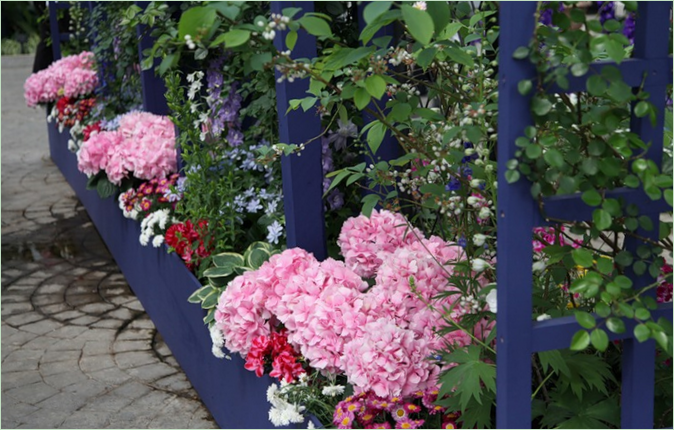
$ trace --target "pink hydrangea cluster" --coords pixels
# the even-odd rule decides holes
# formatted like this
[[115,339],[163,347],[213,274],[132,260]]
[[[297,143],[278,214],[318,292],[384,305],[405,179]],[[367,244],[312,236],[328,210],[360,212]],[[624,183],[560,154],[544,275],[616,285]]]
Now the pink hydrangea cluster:
[[402,215],[385,210],[380,211],[374,210],[369,218],[363,215],[349,219],[344,223],[337,242],[345,259],[346,266],[353,270],[358,275],[367,278],[374,277],[386,254],[390,254],[400,247],[413,243],[423,235],[416,229],[410,229],[406,220]]
[[94,67],[94,53],[85,51],[79,54],[65,57],[53,63],[47,68],[31,75],[24,84],[24,95],[26,102],[29,107],[56,101],[58,97],[64,96],[74,98],[86,95],[92,92],[98,84],[98,77]]
[[89,175],[95,174],[101,170],[105,170],[109,180],[117,185],[132,173],[136,178],[148,180],[156,178],[164,178],[177,171],[177,165],[175,143],[175,130],[173,124],[168,117],[156,115],[144,112],[132,112],[121,117],[119,128],[115,131],[104,131],[91,136],[82,146],[78,154],[78,166],[81,171]]
[[343,357],[343,364],[344,370],[350,382],[357,391],[373,391],[378,397],[407,396],[436,382],[439,368],[429,357],[433,351],[429,348],[427,339],[418,336],[411,330],[402,328],[393,320],[385,318],[380,318],[365,325],[361,336],[345,345]]
[[[368,243],[351,261],[353,266],[331,259],[319,263],[311,254],[299,249],[289,249],[273,257],[256,271],[248,272],[232,281],[220,298],[215,317],[217,329],[222,330],[226,348],[246,356],[254,346],[255,339],[266,338],[282,329],[286,330],[288,342],[312,368],[333,374],[344,374],[358,392],[371,392],[380,397],[406,396],[435,384],[440,369],[433,355],[446,341],[464,346],[470,342],[469,336],[458,330],[439,338],[435,325],[441,318],[425,304],[440,293],[453,289],[447,282],[455,263],[466,259],[462,248],[436,237],[426,238],[419,232],[406,237],[407,221],[400,215],[382,211],[373,213],[372,220],[361,217],[347,220],[341,234],[345,255],[357,244],[356,237]],[[457,300],[458,294],[444,300],[439,306],[449,306]],[[370,288],[362,276],[375,276],[375,284]]]

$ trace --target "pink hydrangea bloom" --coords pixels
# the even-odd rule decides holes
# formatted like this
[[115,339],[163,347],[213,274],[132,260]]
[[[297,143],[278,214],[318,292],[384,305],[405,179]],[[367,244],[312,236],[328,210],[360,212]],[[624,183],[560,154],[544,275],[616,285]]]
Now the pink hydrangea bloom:
[[92,135],[84,144],[78,153],[78,166],[79,170],[88,175],[93,175],[97,173],[101,170],[107,170],[111,161],[117,162],[116,155],[123,140],[121,134],[115,131],[107,131]]
[[132,112],[120,118],[120,126],[115,132],[101,132],[84,142],[78,156],[78,162],[81,171],[90,175],[94,174],[101,170],[105,170],[109,180],[113,183],[119,185],[122,180],[132,174],[139,179],[150,180],[156,178],[164,178],[177,171],[177,156],[175,146],[175,127],[168,117],[142,112]]
[[265,289],[260,287],[257,281],[256,271],[247,272],[231,281],[219,299],[215,315],[216,327],[222,332],[225,347],[233,353],[239,352],[244,356],[249,352],[254,340],[262,336],[271,336],[270,324],[271,314],[264,306],[265,298]]
[[406,220],[402,215],[385,210],[378,211],[374,210],[369,218],[363,215],[353,218],[349,218],[343,225],[337,242],[345,259],[346,266],[362,277],[370,278],[375,275],[385,255],[393,252],[398,248],[417,241],[417,237],[423,237],[422,233],[416,229],[410,230]]
[[342,357],[343,365],[347,378],[357,391],[371,391],[380,397],[406,396],[436,383],[439,371],[438,366],[427,359],[431,353],[425,340],[417,338],[413,331],[401,328],[391,319],[381,318],[365,325],[361,336],[352,340],[344,346],[344,353]]
[[87,95],[92,92],[98,83],[98,77],[94,69],[94,55],[91,51],[65,57],[53,63],[49,67],[31,75],[24,84],[24,96],[28,107],[34,107],[38,104],[53,102],[60,96],[75,97]]

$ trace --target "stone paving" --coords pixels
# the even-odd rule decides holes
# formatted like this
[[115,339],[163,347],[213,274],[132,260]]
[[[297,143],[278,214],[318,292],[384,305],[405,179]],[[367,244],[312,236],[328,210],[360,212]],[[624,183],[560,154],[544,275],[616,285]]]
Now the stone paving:
[[31,69],[33,56],[2,57],[2,202],[1,315],[2,399],[1,428],[216,428],[216,425],[124,279],[83,208],[49,157],[44,110],[28,110],[23,101],[22,86]]

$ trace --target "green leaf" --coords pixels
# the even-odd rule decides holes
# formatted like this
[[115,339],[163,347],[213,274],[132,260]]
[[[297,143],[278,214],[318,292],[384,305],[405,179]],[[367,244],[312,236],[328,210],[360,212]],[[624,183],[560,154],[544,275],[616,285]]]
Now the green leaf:
[[449,40],[453,38],[458,32],[462,27],[464,27],[462,23],[457,21],[458,22],[452,22],[447,25],[440,33],[438,37],[439,40]]
[[672,189],[668,189],[664,191],[664,195],[665,201],[671,206],[669,207],[673,206],[672,200],[673,196],[673,191]]
[[588,268],[593,266],[593,253],[587,249],[581,248],[572,250],[572,256],[575,263],[581,267]]
[[200,32],[209,29],[214,23],[217,16],[210,7],[193,7],[185,11],[181,14],[179,23],[178,24],[178,36],[181,41],[184,41],[185,36],[190,35],[194,40],[198,37]]
[[593,212],[593,221],[597,229],[602,230],[608,229],[612,223],[612,218],[610,214],[606,211],[602,209],[595,209]]
[[514,183],[518,181],[520,177],[520,175],[519,171],[515,170],[507,170],[504,175],[506,180],[509,184]]
[[374,155],[376,154],[378,149],[382,142],[387,129],[385,125],[381,122],[377,122],[368,130],[367,139],[368,146]]
[[603,95],[606,91],[608,87],[607,83],[606,83],[605,79],[598,75],[592,75],[587,79],[586,84],[587,89],[590,94],[594,96],[599,96]]
[[570,349],[574,351],[581,351],[585,349],[589,346],[590,342],[590,336],[587,331],[583,330],[579,330],[581,331],[576,332],[573,337],[571,343]]
[[650,338],[651,331],[649,327],[642,323],[635,326],[633,332],[634,336],[639,342],[643,342]]
[[642,100],[637,103],[634,109],[634,112],[637,117],[643,117],[647,115],[650,109],[649,104],[647,101]]
[[234,271],[234,266],[224,266],[220,267],[213,267],[209,268],[204,271],[204,276],[211,278],[226,277],[231,275]]
[[286,35],[285,42],[286,46],[288,50],[293,50],[296,44],[298,37],[298,33],[295,31],[291,31]]
[[581,199],[590,206],[598,206],[601,204],[602,198],[600,194],[597,190],[593,189],[590,189],[582,193]]
[[651,315],[647,308],[638,308],[636,309],[635,310],[635,318],[643,321],[646,320],[650,319]]
[[552,148],[548,148],[544,154],[544,160],[552,167],[562,168],[565,164],[564,160],[564,156],[562,154],[559,150]]
[[596,322],[595,317],[591,314],[587,312],[583,311],[575,311],[575,317],[578,323],[583,327],[587,329],[592,329],[596,326]]
[[551,350],[549,351],[539,352],[538,356],[544,371],[547,372],[550,367],[555,373],[570,377],[571,373],[565,359],[562,355],[559,350]]
[[521,95],[525,95],[529,93],[530,92],[532,88],[532,84],[531,80],[521,80],[518,84],[518,91]]
[[541,156],[542,152],[542,150],[540,146],[536,144],[529,144],[525,149],[525,151],[527,158],[534,160]]
[[604,330],[600,328],[597,328],[591,331],[590,337],[591,341],[593,347],[599,351],[605,351],[609,344],[609,340],[608,336]]
[[332,32],[328,23],[323,19],[313,16],[306,16],[306,15],[301,18],[297,21],[303,26],[309,34],[320,37],[332,37]]
[[213,264],[217,267],[232,267],[243,266],[245,262],[244,258],[241,254],[230,252],[225,252],[223,253],[217,254],[212,257]]
[[370,24],[372,22],[378,17],[389,10],[392,4],[392,1],[373,1],[366,5],[363,11],[363,18],[366,24]]
[[386,82],[381,76],[377,75],[372,75],[365,79],[365,85],[366,89],[371,96],[379,100],[384,94],[386,90]]
[[196,304],[197,303],[201,303],[202,299],[200,295],[201,294],[209,289],[210,289],[214,288],[211,286],[204,286],[194,291],[188,298],[188,302]]
[[621,318],[611,317],[606,320],[606,325],[609,330],[614,333],[620,334],[625,332],[625,325]]
[[433,20],[429,14],[425,11],[420,10],[408,5],[404,5],[401,7],[403,19],[412,37],[423,45],[429,45],[435,29]]
[[451,19],[450,9],[445,2],[435,2],[431,1],[426,3],[427,5],[427,12],[431,17],[434,23],[434,28],[437,35],[442,34],[444,29],[448,24]]
[[226,48],[232,48],[240,46],[246,43],[250,38],[251,32],[247,30],[233,29],[223,34],[216,38],[210,46],[215,46],[220,44],[224,42]]
[[612,260],[607,258],[606,258],[601,257],[597,259],[596,265],[598,270],[603,274],[608,275],[612,273],[614,269],[614,266]]
[[610,58],[618,64],[620,64],[626,55],[626,51],[622,44],[617,40],[612,38],[608,38],[604,44],[607,53]]
[[364,88],[357,88],[354,95],[354,102],[356,106],[359,110],[363,110],[370,103],[371,97],[368,91]]
[[516,49],[513,54],[513,58],[518,59],[522,59],[526,58],[529,54],[529,48],[525,46],[521,46]]
[[571,66],[571,72],[573,76],[578,77],[585,75],[589,69],[588,65],[584,63],[576,63]]
[[595,306],[595,311],[597,315],[603,318],[604,318],[608,317],[611,313],[612,312],[610,307],[605,303],[603,301],[599,301]]
[[463,50],[459,48],[455,47],[449,47],[443,51],[454,61],[460,64],[464,65],[468,67],[473,67],[474,63],[472,57]]
[[539,116],[543,116],[550,112],[552,108],[552,103],[546,98],[537,96],[532,99],[532,109],[535,114]]
[[114,195],[118,188],[107,179],[107,175],[98,180],[96,184],[96,188],[97,192],[101,199],[106,199]]
[[377,194],[369,194],[362,198],[363,206],[360,212],[367,217],[371,216],[372,211],[377,204],[382,198]]
[[391,110],[389,117],[395,121],[403,121],[409,119],[410,115],[412,111],[412,107],[406,103],[396,103]]

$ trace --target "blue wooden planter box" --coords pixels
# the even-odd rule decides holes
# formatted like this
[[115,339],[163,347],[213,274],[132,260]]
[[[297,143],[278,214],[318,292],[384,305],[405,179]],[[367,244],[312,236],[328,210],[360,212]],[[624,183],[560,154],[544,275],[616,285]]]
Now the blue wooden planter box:
[[216,358],[211,353],[211,341],[209,333],[201,319],[206,315],[200,307],[187,301],[188,296],[202,285],[175,254],[168,254],[164,247],[158,248],[139,245],[140,223],[123,217],[115,198],[100,199],[96,191],[86,189],[87,177],[77,169],[77,157],[67,149],[69,133],[66,129],[61,134],[54,124],[47,124],[51,157],[79,198],[134,292],[144,307],[194,387],[221,428],[274,428],[267,416],[270,405],[266,399],[266,390],[273,381],[268,375],[258,379],[253,372],[245,370],[243,360],[237,355],[232,355],[231,361]]

